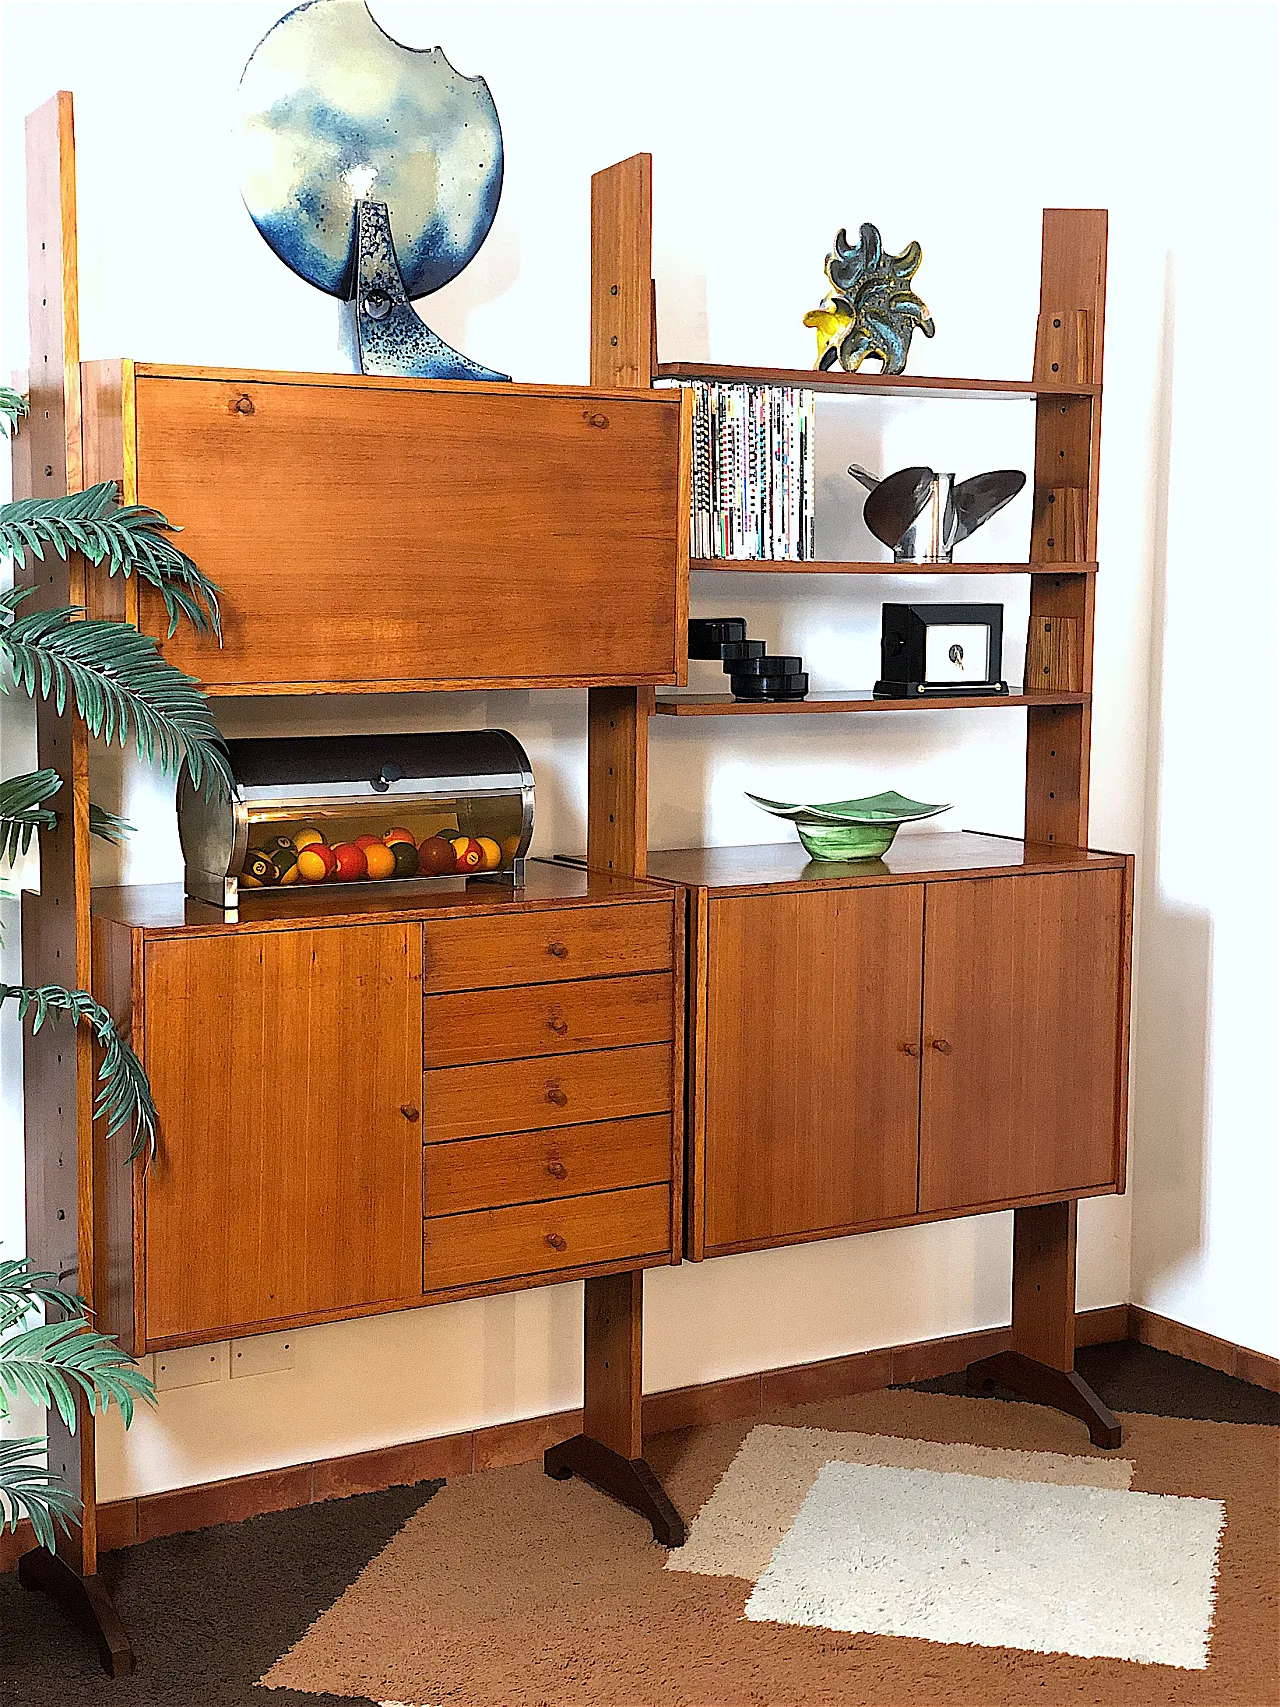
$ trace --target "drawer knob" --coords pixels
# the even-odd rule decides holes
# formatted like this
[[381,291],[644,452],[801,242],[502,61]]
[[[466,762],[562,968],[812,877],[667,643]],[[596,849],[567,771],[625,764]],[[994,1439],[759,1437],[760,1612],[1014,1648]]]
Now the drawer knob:
[[907,1055],[913,1057],[918,1057],[922,1055],[922,1048],[920,1044],[913,1042],[906,1042],[899,1045],[902,1052]]
[[559,1233],[550,1233],[545,1236],[545,1243],[556,1251],[564,1251],[567,1247],[567,1242]]
[[410,1104],[404,1104],[400,1106],[400,1111],[403,1117],[411,1123],[417,1122],[420,1118],[420,1112],[418,1108]]
[[546,1101],[562,1108],[567,1106],[568,1098],[565,1092],[556,1083],[548,1086],[546,1093]]
[[567,1168],[559,1158],[548,1159],[546,1170],[549,1175],[555,1179],[562,1180],[567,1177]]
[[936,1038],[931,1041],[931,1047],[940,1054],[949,1054],[952,1050],[952,1046],[949,1041],[944,1038]]
[[548,1028],[557,1035],[562,1037],[567,1034],[569,1027],[568,1022],[562,1018],[554,1017],[550,1017],[547,1022]]
[[561,959],[567,958],[569,952],[568,947],[562,942],[554,941],[547,944],[547,952],[554,957]]

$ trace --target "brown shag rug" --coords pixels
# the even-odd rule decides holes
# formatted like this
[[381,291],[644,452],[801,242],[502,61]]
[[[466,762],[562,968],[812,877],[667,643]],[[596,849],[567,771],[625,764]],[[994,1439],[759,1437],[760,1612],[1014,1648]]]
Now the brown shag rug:
[[1133,1462],[1133,1489],[1220,1499],[1227,1510],[1208,1665],[1205,1671],[749,1622],[742,1615],[749,1584],[740,1579],[669,1570],[645,1523],[577,1482],[558,1485],[531,1464],[452,1481],[413,1517],[352,1585],[262,1680],[267,1686],[423,1707],[896,1707],[946,1702],[980,1707],[1212,1703],[1216,1707],[1275,1707],[1280,1701],[1277,1581],[1280,1558],[1280,1431],[1267,1427],[1126,1414],[1122,1454],[1097,1453],[1079,1423],[1037,1407],[898,1390],[659,1437],[649,1444],[650,1461],[680,1509],[690,1518],[707,1502],[750,1430],[760,1422]]

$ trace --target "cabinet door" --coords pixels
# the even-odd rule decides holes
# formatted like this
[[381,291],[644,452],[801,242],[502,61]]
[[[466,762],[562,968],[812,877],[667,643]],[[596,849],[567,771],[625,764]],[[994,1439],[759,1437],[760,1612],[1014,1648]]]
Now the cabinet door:
[[144,1185],[147,1342],[189,1336],[218,1337],[228,1330],[411,1297],[421,1292],[421,929],[413,923],[236,934],[148,944],[145,968],[145,1053],[160,1118],[160,1151]]
[[923,885],[714,898],[709,902],[705,1076],[705,1247],[772,1241],[910,1214],[916,1209]]
[[922,1212],[970,1207],[1103,1185],[1116,1179],[1124,872],[1105,870],[935,883],[926,887],[920,1206]]

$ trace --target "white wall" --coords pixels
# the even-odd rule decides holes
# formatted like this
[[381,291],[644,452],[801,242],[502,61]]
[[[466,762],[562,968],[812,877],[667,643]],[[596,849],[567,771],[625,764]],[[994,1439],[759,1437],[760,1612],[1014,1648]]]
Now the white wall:
[[[1275,1117],[1265,1056],[1267,919],[1274,919],[1273,674],[1262,629],[1273,608],[1274,48],[1271,8],[1226,6],[374,5],[388,31],[489,79],[504,127],[508,172],[494,231],[475,264],[423,308],[443,337],[522,380],[587,379],[589,173],[641,148],[652,151],[661,357],[808,365],[813,349],[800,317],[823,292],[821,265],[835,228],[873,218],[894,247],[919,237],[926,257],[916,282],[939,328],[911,357],[917,371],[1016,377],[1031,371],[1042,205],[1108,206],[1111,234],[1098,609],[1092,840],[1142,854],[1132,1197],[1082,1204],[1079,1306],[1138,1300],[1256,1348],[1276,1351],[1274,1205],[1257,1183],[1274,1158]],[[336,368],[336,308],[276,262],[239,206],[227,142],[235,82],[283,2],[264,5],[11,5],[6,9],[3,369],[25,361],[21,116],[58,86],[76,93],[84,353],[275,368]],[[112,1422],[101,1435],[101,1493],[106,1499],[571,1406],[579,1393],[580,1288],[568,1286],[304,1331],[294,1371],[173,1391],[125,1437]],[[652,1389],[1007,1321],[1010,1218],[993,1216],[652,1272],[647,1281],[646,1385]],[[957,805],[941,825],[1019,829],[1023,717],[1005,712],[654,724],[650,836],[657,847],[789,835],[745,805],[742,786],[862,792],[887,786]],[[584,699],[575,693],[217,705],[227,733],[506,724],[528,744],[538,776],[538,850],[580,849],[584,836]],[[824,548],[856,537],[845,463],[1030,466],[1028,405],[825,403],[820,421]],[[880,605],[901,583],[704,576],[693,586],[694,613],[741,612],[779,648],[805,654],[816,688],[867,685],[875,668]],[[179,876],[170,787],[112,756],[98,761],[96,789],[141,826],[125,859],[101,858],[98,881]],[[20,1092],[13,1025],[5,1023],[0,1239],[21,1245]],[[1216,783],[1241,805],[1257,855],[1243,871],[1214,855],[1225,821],[1197,816],[1198,798]],[[977,555],[1019,554],[1026,501],[979,537]],[[982,586],[1009,604],[1007,674],[1020,674],[1024,584]],[[1247,523],[1226,553],[1221,482],[1252,492]],[[5,708],[4,766],[22,763],[25,722]],[[1220,638],[1230,622],[1257,636],[1258,663]],[[940,576],[921,592],[964,598],[966,583]],[[17,925],[9,923],[4,964],[15,966]]]

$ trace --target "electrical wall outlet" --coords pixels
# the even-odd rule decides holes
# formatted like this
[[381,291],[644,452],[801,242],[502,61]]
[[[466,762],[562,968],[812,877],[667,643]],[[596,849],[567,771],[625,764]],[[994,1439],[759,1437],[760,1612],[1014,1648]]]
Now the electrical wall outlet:
[[156,1353],[154,1357],[154,1379],[157,1390],[161,1391],[220,1381],[226,1377],[228,1369],[228,1343],[221,1342],[216,1344],[184,1348]]
[[295,1361],[294,1334],[254,1335],[230,1341],[230,1371],[232,1379],[293,1369]]

